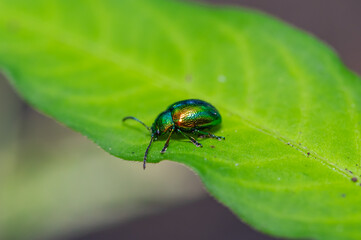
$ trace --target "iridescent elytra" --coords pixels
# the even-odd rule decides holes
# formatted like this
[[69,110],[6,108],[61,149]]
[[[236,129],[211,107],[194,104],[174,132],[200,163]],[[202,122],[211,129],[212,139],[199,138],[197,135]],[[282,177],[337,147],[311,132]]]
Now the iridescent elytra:
[[217,136],[203,130],[214,127],[220,124],[222,120],[221,116],[217,109],[209,103],[196,99],[185,100],[176,102],[171,105],[163,112],[158,115],[151,127],[149,127],[137,118],[130,116],[123,118],[123,120],[132,119],[139,122],[149,130],[151,134],[151,139],[144,156],[143,163],[143,168],[145,169],[148,152],[153,141],[158,139],[159,136],[169,133],[169,135],[161,152],[163,154],[167,150],[172,133],[176,131],[191,141],[196,147],[202,147],[202,145],[193,137],[186,134],[187,133],[191,133],[199,135],[203,135],[220,140],[225,139],[225,137]]

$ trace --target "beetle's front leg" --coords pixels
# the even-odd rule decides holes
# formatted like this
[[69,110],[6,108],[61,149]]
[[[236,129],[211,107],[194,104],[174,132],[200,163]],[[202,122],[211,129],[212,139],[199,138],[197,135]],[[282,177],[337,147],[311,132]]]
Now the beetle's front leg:
[[170,131],[170,133],[162,150],[161,151],[162,154],[165,153],[169,145],[169,142],[172,134],[174,130],[174,127],[172,127]]
[[193,129],[193,132],[196,133],[208,136],[209,137],[214,138],[218,140],[225,140],[225,137],[221,136],[217,136],[211,133],[205,132],[197,129]]

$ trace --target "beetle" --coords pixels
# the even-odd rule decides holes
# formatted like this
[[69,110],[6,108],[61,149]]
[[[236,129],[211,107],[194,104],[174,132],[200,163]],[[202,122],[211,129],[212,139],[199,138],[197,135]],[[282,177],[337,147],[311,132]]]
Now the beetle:
[[203,147],[195,138],[186,134],[187,133],[191,133],[201,135],[205,135],[211,138],[214,138],[218,140],[225,140],[225,137],[213,135],[212,133],[202,131],[204,130],[221,124],[222,119],[220,114],[216,108],[209,103],[198,99],[189,99],[176,102],[171,105],[164,111],[158,115],[151,127],[149,127],[144,123],[138,119],[132,116],[123,117],[123,121],[130,119],[137,121],[147,128],[151,134],[151,139],[144,156],[143,163],[143,168],[145,170],[148,153],[153,140],[157,140],[159,136],[169,133],[169,135],[161,152],[162,154],[165,153],[168,147],[171,136],[173,132],[178,132],[191,141],[196,147]]

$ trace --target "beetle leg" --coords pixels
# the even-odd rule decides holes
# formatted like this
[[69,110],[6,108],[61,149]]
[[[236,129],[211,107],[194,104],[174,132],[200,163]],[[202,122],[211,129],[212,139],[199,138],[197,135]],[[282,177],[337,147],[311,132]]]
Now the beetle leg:
[[179,129],[176,130],[184,136],[190,139],[191,142],[198,147],[203,147],[202,144],[201,144],[192,137],[187,135],[184,133]]
[[221,136],[217,136],[213,134],[199,130],[198,129],[194,129],[193,131],[200,134],[207,135],[209,137],[214,138],[218,140],[225,140],[225,137]]
[[169,135],[163,148],[161,151],[162,154],[165,153],[168,147],[171,136],[174,130],[174,126],[171,130]]

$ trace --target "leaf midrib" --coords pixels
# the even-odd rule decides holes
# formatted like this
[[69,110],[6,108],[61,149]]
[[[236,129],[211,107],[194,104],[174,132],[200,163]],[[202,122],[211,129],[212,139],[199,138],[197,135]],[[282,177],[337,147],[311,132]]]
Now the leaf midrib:
[[[179,84],[168,77],[157,71],[144,65],[131,60],[132,58],[128,56],[123,56],[118,54],[107,47],[105,47],[98,41],[93,42],[83,38],[78,35],[70,34],[70,32],[64,30],[57,25],[51,29],[50,29],[40,21],[35,18],[24,13],[19,14],[19,11],[6,9],[5,14],[3,7],[2,17],[6,16],[23,27],[23,28],[29,32],[35,32],[53,39],[64,44],[92,55],[97,58],[111,62],[121,67],[124,66],[124,63],[134,69],[141,69],[148,76],[154,76],[154,81],[151,82],[153,83],[160,80],[163,82],[158,85],[166,85],[170,88],[177,89],[184,89],[189,93],[193,93],[193,90],[188,88],[181,84]],[[239,117],[242,122],[248,126],[256,130],[272,137],[287,145],[290,143],[294,149],[306,156],[307,152],[311,152],[314,158],[325,164],[329,169],[335,171],[345,178],[349,178],[352,174],[337,166],[331,161],[319,155],[315,152],[304,146],[300,147],[296,147],[297,145],[294,141],[283,136],[276,131],[273,131],[254,122],[248,119],[236,110],[232,108],[224,106],[224,104],[217,102],[217,105]],[[82,44],[77,44],[73,41],[68,41],[75,39],[80,40]],[[23,16],[20,18],[12,19],[11,16]],[[59,34],[54,34],[54,29],[63,34]],[[199,92],[196,93],[199,95],[204,95]],[[168,83],[172,81],[172,85]]]

